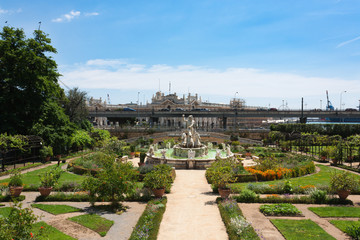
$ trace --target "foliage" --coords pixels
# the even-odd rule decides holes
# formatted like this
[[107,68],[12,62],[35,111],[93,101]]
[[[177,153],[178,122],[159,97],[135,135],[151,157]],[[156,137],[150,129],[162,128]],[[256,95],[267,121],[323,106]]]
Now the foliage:
[[229,158],[230,159],[219,159],[211,164],[211,165],[206,171],[206,177],[209,183],[213,184],[216,188],[220,187],[222,188],[227,187],[228,184],[236,181],[236,173],[240,172],[244,169],[240,163],[234,160]]
[[101,199],[105,201],[111,201],[112,205],[117,206],[119,201],[123,201],[126,194],[129,194],[135,191],[135,182],[137,178],[137,172],[134,168],[130,162],[126,163],[121,163],[115,162],[110,157],[104,164],[103,169],[94,177],[89,176],[84,180],[83,185],[83,189],[90,192],[90,201],[93,205],[97,199]]
[[9,187],[22,187],[23,185],[22,176],[20,172],[21,171],[15,170],[14,170],[11,175],[10,180],[8,184]]
[[71,162],[72,163],[68,166],[80,166],[88,170],[95,169],[99,169],[104,167],[109,161],[111,158],[111,160],[116,158],[116,156],[112,154],[108,154],[103,152],[97,152],[78,158]]
[[254,192],[248,189],[244,189],[238,196],[236,196],[237,201],[242,202],[248,203],[252,203],[257,201],[258,198],[259,200],[259,195],[258,195]]
[[[88,113],[88,109],[86,105],[86,101],[87,93],[78,89],[77,87],[74,88],[69,90],[66,94],[66,99],[64,102],[64,106],[65,112],[69,117],[70,121],[76,123],[79,127],[84,126],[83,121],[87,121]],[[90,129],[85,129],[88,130]]]
[[63,92],[58,83],[58,78],[60,75],[57,70],[57,64],[52,58],[46,55],[56,53],[56,49],[50,45],[51,41],[41,30],[34,30],[34,38],[26,38],[25,34],[23,29],[16,29],[12,27],[5,26],[0,34],[0,110],[2,117],[0,128],[0,132],[17,133],[27,134],[31,128],[40,119],[43,103],[53,99],[58,100],[63,97]]
[[120,140],[115,137],[111,137],[113,138],[107,138],[100,141],[103,141],[103,146],[102,151],[108,153],[113,153],[121,156],[124,155],[123,147],[126,146],[126,142]]
[[140,174],[146,174],[154,170],[154,168],[155,170],[154,165],[146,164],[141,166],[140,165],[139,170],[138,168]]
[[272,219],[270,220],[286,239],[291,240],[299,239],[300,235],[302,240],[303,239],[324,240],[336,240],[332,236],[327,233],[327,232],[314,222],[308,219],[304,220],[281,219]]
[[357,189],[359,185],[359,181],[354,179],[353,175],[348,172],[344,171],[340,171],[338,172],[334,171],[331,175],[330,180],[330,186],[333,191],[336,192],[340,190],[343,190],[352,191]]
[[218,200],[218,205],[222,219],[226,227],[228,235],[230,240],[247,239],[259,239],[259,238],[249,222],[244,218],[242,213],[236,202],[232,199],[228,199],[222,201]]
[[164,197],[157,200],[153,200],[149,201],[147,205],[145,210],[139,219],[133,231],[129,240],[153,240],[157,239],[157,236],[162,218],[166,208],[167,199]]
[[301,211],[300,211],[293,205],[289,203],[282,203],[278,204],[264,205],[260,206],[260,212],[267,216],[296,216],[301,215]]
[[144,163],[145,162],[146,154],[145,152],[141,152],[140,155],[140,163]]
[[78,151],[84,148],[89,148],[91,147],[93,143],[92,139],[87,131],[83,130],[76,130],[72,135],[70,139],[70,146],[76,151]]
[[293,192],[293,188],[291,182],[292,181],[286,180],[284,184],[283,189],[284,193],[292,194],[291,193]]
[[26,146],[28,143],[26,137],[21,135],[7,135],[7,133],[2,133],[4,134],[0,134],[0,153],[5,153],[10,150],[12,149],[19,150],[22,152],[24,152],[25,151],[24,146]]
[[327,199],[327,192],[322,190],[316,189],[316,188],[312,190],[309,193],[310,198],[314,200],[315,203],[320,204],[325,203]]
[[31,206],[42,210],[50,213],[54,215],[64,214],[65,213],[78,212],[82,211],[81,209],[66,205],[62,205],[46,204],[32,204]]
[[154,166],[154,170],[147,173],[144,179],[144,186],[149,188],[152,189],[169,188],[172,182],[173,182],[171,172],[172,171],[171,167],[165,164],[159,164],[161,165],[156,165]]
[[44,159],[48,157],[54,156],[53,155],[53,148],[50,146],[44,146],[40,149],[39,153],[41,158]]
[[92,129],[90,135],[94,142],[96,147],[100,147],[103,146],[104,143],[111,138],[109,131],[100,129]]
[[101,236],[104,237],[110,229],[111,227],[114,223],[114,221],[98,216],[100,215],[92,214],[84,214],[86,215],[82,215],[69,218],[69,220],[70,220],[91,229],[92,230],[96,232]]
[[12,239],[17,240],[29,239],[33,238],[32,225],[37,221],[38,217],[34,215],[32,209],[28,208],[22,208],[22,204],[14,203],[11,207],[10,211],[8,216],[2,217],[0,214],[0,236],[2,240],[8,240]]
[[63,172],[60,167],[55,167],[57,168],[53,168],[40,175],[39,174],[40,182],[41,182],[40,185],[42,187],[48,188],[53,187],[58,183],[60,177]]
[[49,145],[53,147],[54,154],[56,155],[61,154],[65,152],[69,149],[71,137],[75,130],[75,125],[70,122],[68,116],[65,114],[63,109],[54,101],[47,101],[42,104],[41,107],[40,117],[36,123],[32,127],[30,131],[32,134],[40,136],[44,141],[45,145]]
[[352,239],[359,240],[360,238],[360,223],[359,221],[343,220],[330,220],[329,222],[334,225],[342,231],[349,235],[351,238]]

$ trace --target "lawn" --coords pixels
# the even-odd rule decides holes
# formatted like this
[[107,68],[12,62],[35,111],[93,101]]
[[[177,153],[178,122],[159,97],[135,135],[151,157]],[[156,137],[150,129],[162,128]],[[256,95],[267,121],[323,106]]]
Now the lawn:
[[[49,240],[47,239],[56,240],[77,240],[61,232],[55,228],[49,225],[42,221],[34,224],[32,229],[33,233],[37,240]],[[41,236],[37,236],[40,230],[41,232],[42,230],[42,234]],[[40,228],[43,227],[42,229]]]
[[[55,167],[57,167],[57,165],[53,165],[42,169],[40,169],[23,174],[22,173],[22,178],[24,185],[25,183],[25,188],[31,185],[40,186],[40,180],[38,175],[40,175],[51,169]],[[67,182],[68,183],[75,182],[81,184],[84,178],[86,177],[79,175],[73,174],[66,172],[64,172],[61,176],[59,180],[59,185],[63,185],[62,184]],[[0,183],[7,182],[9,182],[9,178],[3,180],[1,180]],[[60,164],[61,167],[64,164]]]
[[[342,231],[347,234],[351,236],[351,233],[348,232],[348,227],[350,227],[354,226],[358,228],[360,227],[360,221],[342,220],[330,220],[329,222]],[[358,238],[353,238],[356,239]]]
[[337,207],[309,207],[308,209],[315,213],[316,214],[321,217],[355,217],[359,218],[360,216],[360,208],[358,207],[346,207],[341,206]]
[[[328,166],[320,165],[315,165],[320,168],[320,171],[317,173],[296,178],[292,178],[290,179],[293,186],[302,186],[313,185],[317,186],[322,185],[329,185],[330,178],[331,172],[338,171],[343,171],[341,170],[334,169]],[[271,181],[259,182],[252,182],[253,185],[264,184],[274,185],[279,182],[285,182],[286,180],[287,179],[282,179],[280,180]],[[249,183],[233,183],[235,184],[231,184],[232,188],[239,189],[245,189],[246,187]],[[358,175],[352,174],[355,178],[356,179],[360,180],[360,176]]]
[[63,214],[65,213],[78,212],[82,211],[81,209],[66,205],[59,205],[41,204],[32,204],[31,206],[42,210],[55,215]]
[[114,221],[108,220],[95,214],[84,214],[86,215],[82,215],[70,218],[67,220],[70,220],[86,227],[96,232],[101,236],[105,236],[111,227],[114,223]]
[[1,208],[0,209],[0,215],[4,216],[2,217],[7,217],[10,213],[11,208],[9,207],[3,207]]
[[328,240],[332,239],[336,240],[332,236],[327,233],[319,226],[314,222],[308,219],[306,220],[300,220],[278,219],[272,219],[269,221],[271,221],[287,240],[301,240],[305,239],[320,240]]

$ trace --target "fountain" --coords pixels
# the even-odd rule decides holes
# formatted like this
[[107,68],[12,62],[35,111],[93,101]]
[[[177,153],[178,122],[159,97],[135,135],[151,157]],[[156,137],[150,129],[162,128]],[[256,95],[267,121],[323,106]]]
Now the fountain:
[[147,153],[147,163],[152,164],[162,164],[166,163],[178,169],[204,169],[210,166],[212,162],[216,161],[216,159],[223,158],[232,157],[233,153],[231,152],[230,147],[223,144],[223,152],[218,149],[214,150],[211,143],[207,145],[201,143],[201,139],[200,134],[196,131],[195,126],[195,121],[192,115],[191,115],[186,119],[183,114],[183,121],[184,129],[181,134],[181,143],[174,146],[172,148],[168,145],[166,149],[158,149],[156,152],[157,146],[150,146],[149,150]]

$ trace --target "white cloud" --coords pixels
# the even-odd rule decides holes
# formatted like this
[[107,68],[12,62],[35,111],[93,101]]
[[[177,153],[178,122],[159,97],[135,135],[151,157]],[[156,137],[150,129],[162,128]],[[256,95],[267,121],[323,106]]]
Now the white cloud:
[[97,16],[100,14],[97,12],[92,12],[90,13],[86,13],[83,15],[88,16]]
[[10,14],[18,13],[22,12],[22,9],[20,8],[16,10],[8,10],[0,8],[0,15],[3,14],[7,14],[12,15]]
[[0,7],[0,14],[6,14],[10,11],[9,10],[1,9]]
[[337,48],[343,47],[345,45],[349,44],[358,40],[360,40],[360,36],[359,36],[355,38],[347,41],[345,41],[337,45]]
[[348,90],[347,94],[343,96],[345,102],[345,96],[350,103],[350,92],[357,97],[360,93],[360,86],[359,81],[346,80],[335,78],[312,77],[280,72],[271,72],[260,69],[244,68],[228,68],[224,70],[199,66],[186,65],[174,66],[170,66],[165,64],[148,66],[139,64],[129,64],[127,61],[119,59],[96,59],[88,61],[84,64],[75,65],[70,68],[63,68],[61,80],[67,85],[72,86],[77,86],[84,89],[116,89],[130,92],[133,91],[150,91],[154,92],[158,90],[158,79],[167,84],[171,81],[173,91],[180,94],[187,93],[189,88],[193,93],[196,92],[203,96],[225,96],[224,99],[234,96],[234,92],[239,92],[239,96],[244,98],[259,99],[263,99],[264,104],[268,104],[269,99],[277,98],[279,103],[283,99],[291,101],[298,105],[302,96],[308,99],[313,99],[313,105],[318,108],[319,103],[319,99],[323,99],[323,106],[325,106],[325,90],[329,90],[330,96],[335,104],[341,90]]
[[65,21],[69,22],[75,18],[75,17],[79,17],[81,13],[79,12],[81,11],[76,11],[72,10],[71,12],[70,10],[70,13],[65,14],[62,16],[58,18],[51,20],[54,22],[63,22]]

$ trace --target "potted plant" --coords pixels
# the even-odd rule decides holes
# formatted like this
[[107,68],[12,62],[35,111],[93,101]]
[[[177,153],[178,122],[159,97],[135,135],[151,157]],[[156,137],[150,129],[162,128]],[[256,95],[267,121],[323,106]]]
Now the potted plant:
[[235,182],[236,178],[232,168],[229,166],[219,166],[214,169],[210,177],[210,180],[214,187],[218,189],[219,193],[222,198],[228,198],[228,195],[229,197],[231,191],[229,185],[230,182]]
[[45,197],[49,195],[51,192],[53,188],[57,183],[61,175],[62,171],[61,169],[57,167],[50,170],[41,175],[39,175],[40,181],[41,183],[39,189],[40,194]]
[[322,161],[325,161],[327,158],[329,154],[329,149],[327,148],[322,148],[320,152],[319,153],[320,156]]
[[10,195],[13,197],[19,197],[23,189],[23,184],[22,177],[20,171],[14,170],[10,178],[10,181],[8,185],[9,187]]
[[53,148],[50,146],[44,146],[40,149],[39,153],[42,160],[46,162],[50,161],[50,159],[53,155]]
[[146,153],[145,152],[141,152],[140,155],[140,162],[138,163],[139,167],[145,164]]
[[345,200],[351,192],[352,191],[357,189],[359,185],[359,183],[349,172],[343,171],[339,171],[341,172],[334,172],[331,176],[330,182],[330,186],[331,190],[337,193],[340,199]]
[[146,174],[146,175],[144,179],[144,185],[152,190],[155,196],[155,197],[159,198],[163,196],[165,192],[165,189],[170,186],[172,182],[171,173],[171,172],[166,170],[166,168],[165,168],[160,165],[156,165],[154,170]]
[[133,159],[135,156],[135,145],[130,145],[130,159]]

